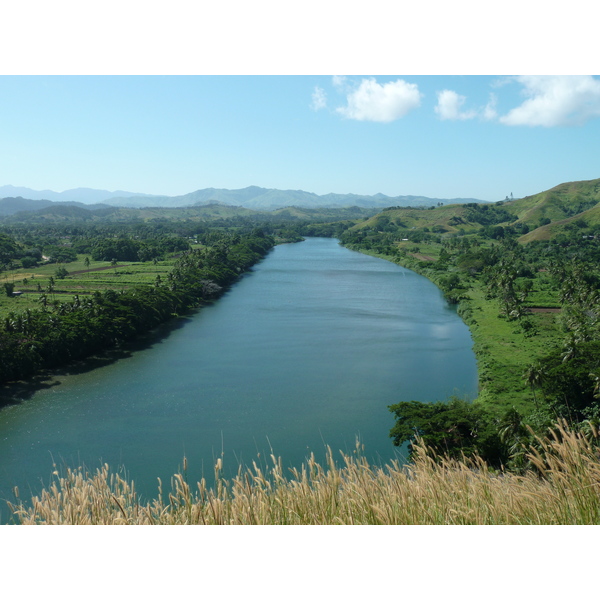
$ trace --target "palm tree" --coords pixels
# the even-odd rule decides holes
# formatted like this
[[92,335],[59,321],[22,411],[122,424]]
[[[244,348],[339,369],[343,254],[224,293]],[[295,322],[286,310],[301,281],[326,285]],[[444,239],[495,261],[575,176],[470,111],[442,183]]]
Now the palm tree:
[[593,393],[593,397],[597,399],[600,399],[600,376],[595,373],[589,373],[589,376],[593,379],[594,383]]
[[523,376],[531,388],[536,409],[539,408],[535,392],[535,387],[540,388],[546,377],[546,372],[544,368],[538,362],[533,364],[529,365]]
[[527,465],[526,456],[527,448],[531,441],[531,432],[523,422],[521,414],[513,407],[507,411],[502,419],[498,433],[500,440],[505,446],[512,463],[522,469]]
[[571,359],[578,355],[577,339],[574,333],[570,331],[568,338],[565,342],[563,348],[562,358],[562,362],[566,362]]
[[48,303],[48,299],[46,294],[41,294],[39,298],[39,302],[40,302],[42,306],[42,310],[45,311]]

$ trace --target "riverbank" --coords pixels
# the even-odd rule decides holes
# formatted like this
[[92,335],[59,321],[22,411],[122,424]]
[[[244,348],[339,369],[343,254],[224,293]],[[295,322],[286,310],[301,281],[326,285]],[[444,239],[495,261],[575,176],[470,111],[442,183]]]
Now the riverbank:
[[[263,234],[237,235],[217,234],[212,244],[188,251],[178,258],[162,278],[158,273],[153,281],[122,281],[104,289],[93,286],[87,281],[86,293],[71,286],[68,296],[55,298],[55,281],[51,276],[49,288],[38,296],[39,305],[9,312],[0,321],[0,384],[28,379],[46,369],[55,369],[118,347],[152,330],[159,325],[221,296],[231,284],[267,254],[274,245],[274,239]],[[67,285],[78,286],[81,282],[76,278],[68,280]],[[21,298],[9,298],[14,303]]]
[[[456,303],[458,314],[469,328],[473,342],[473,348],[477,361],[479,388],[477,401],[483,402],[490,408],[501,412],[513,407],[525,415],[535,408],[533,394],[523,374],[528,366],[548,353],[556,344],[557,331],[556,322],[556,309],[551,312],[533,311],[528,316],[536,335],[529,335],[515,322],[499,317],[497,300],[487,300],[485,286],[475,278],[469,278],[469,290],[461,291]],[[358,245],[347,244],[348,248],[398,264],[426,277],[443,291],[442,278],[448,275],[446,271],[430,268],[439,258],[441,245],[419,244],[420,252],[388,254],[362,248]]]

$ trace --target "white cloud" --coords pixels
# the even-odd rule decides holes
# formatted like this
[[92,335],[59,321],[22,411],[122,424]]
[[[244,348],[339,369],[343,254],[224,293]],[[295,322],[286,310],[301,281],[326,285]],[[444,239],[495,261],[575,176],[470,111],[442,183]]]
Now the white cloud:
[[600,116],[600,81],[590,76],[520,76],[515,79],[524,86],[523,94],[529,98],[520,105],[498,120],[503,124],[510,125],[545,126],[544,127],[581,125],[592,118]]
[[497,118],[496,104],[497,100],[495,94],[490,94],[490,98],[486,106],[484,107],[482,117],[486,120],[493,120]]
[[318,86],[315,86],[314,93],[313,91],[312,97],[311,108],[315,111],[325,108],[327,103],[327,99],[326,94],[324,90]]
[[462,96],[451,90],[446,90],[439,92],[437,92],[438,102],[434,110],[439,116],[441,120],[464,120],[471,119],[477,116],[477,112],[470,110],[472,111],[461,112],[461,108],[467,97]]
[[347,80],[346,76],[342,76],[336,75],[332,77],[332,82],[335,87],[339,88],[343,88],[345,85]]
[[337,108],[336,111],[347,118],[356,120],[382,122],[391,122],[404,116],[411,110],[418,107],[420,103],[421,95],[416,84],[410,84],[401,79],[383,84],[378,84],[374,78],[363,79],[358,87],[347,95],[347,106]]

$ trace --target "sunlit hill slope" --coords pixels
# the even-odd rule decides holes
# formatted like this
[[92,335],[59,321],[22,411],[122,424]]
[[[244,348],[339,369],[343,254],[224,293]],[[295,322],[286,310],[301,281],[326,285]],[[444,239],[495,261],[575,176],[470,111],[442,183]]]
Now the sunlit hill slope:
[[395,207],[386,209],[369,219],[355,226],[353,230],[397,231],[399,229],[426,229],[434,233],[458,233],[462,231],[467,233],[488,226],[513,227],[524,232],[519,241],[526,242],[551,238],[574,227],[585,229],[600,224],[600,179],[565,183],[535,195],[509,201],[503,201],[492,204],[483,203],[452,204],[426,209]]

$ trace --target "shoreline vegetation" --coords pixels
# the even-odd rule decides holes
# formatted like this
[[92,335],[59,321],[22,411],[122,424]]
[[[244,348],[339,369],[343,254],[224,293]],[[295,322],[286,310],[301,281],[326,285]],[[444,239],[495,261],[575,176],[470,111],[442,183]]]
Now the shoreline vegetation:
[[[63,266],[56,268],[56,276],[38,277],[37,305],[8,313],[0,324],[0,385],[26,379],[44,370],[53,369],[115,349],[166,322],[222,295],[228,287],[267,253],[274,245],[274,239],[258,231],[252,234],[214,234],[211,239],[193,249],[186,243],[186,250],[171,260],[167,269],[153,269],[158,260],[139,267],[135,264],[119,265],[117,259],[113,259],[114,265],[90,268],[90,260],[86,258],[88,269],[70,272]],[[107,274],[101,284],[97,278],[100,271],[120,268],[121,272]],[[104,283],[110,275],[121,276],[122,280]],[[13,284],[5,283],[7,296],[13,292]],[[110,248],[108,255],[120,253],[118,249]],[[25,299],[18,297],[10,300],[20,302]],[[134,258],[125,256],[122,260]]]
[[[302,240],[302,236],[337,237],[345,247],[389,260],[421,274],[435,283],[471,330],[478,364],[479,394],[473,403],[459,398],[432,404],[406,400],[388,407],[397,420],[389,435],[397,446],[408,442],[410,463],[376,469],[357,456],[342,456],[343,467],[338,466],[331,453],[324,467],[311,460],[287,479],[274,456],[272,468],[252,466],[228,482],[219,477],[221,466],[216,462],[216,487],[208,490],[204,481],[193,492],[183,472],[174,476],[167,503],[162,496],[142,505],[134,485],[105,468],[94,474],[79,470],[60,476],[30,506],[18,501],[10,505],[16,522],[213,523],[487,523],[590,524],[599,522],[600,322],[600,180],[564,184],[535,196],[490,204],[439,205],[428,208],[390,207],[373,216],[341,220],[293,217],[281,222],[262,223],[242,244],[242,229],[248,230],[253,218],[232,217],[207,225],[198,249],[188,251],[149,284],[146,274],[145,289],[165,302],[162,319],[180,311],[173,298],[183,298],[181,307],[212,298],[278,242]],[[50,356],[49,366],[69,339],[68,316],[80,314],[81,298],[61,302],[51,281],[39,298],[43,310],[26,309],[2,318],[0,368],[14,376],[6,366],[7,342],[40,358],[36,361],[20,359],[25,376]],[[101,331],[132,333],[126,326],[140,294],[127,290],[97,290],[87,297],[89,314],[100,319],[105,305],[116,315]],[[14,224],[0,244],[6,255],[28,246],[26,229]],[[56,331],[44,353],[25,336],[27,326],[43,322],[42,331]],[[148,262],[156,248],[143,244],[130,229],[128,235]],[[47,247],[67,264],[59,243]],[[97,247],[80,245],[77,260]],[[230,262],[232,246],[240,252],[239,262]],[[8,297],[11,276],[4,275]],[[126,298],[125,307],[116,308],[120,297]],[[148,241],[159,233],[151,226]],[[89,262],[78,271],[91,271]],[[56,278],[69,275],[57,270]]]

